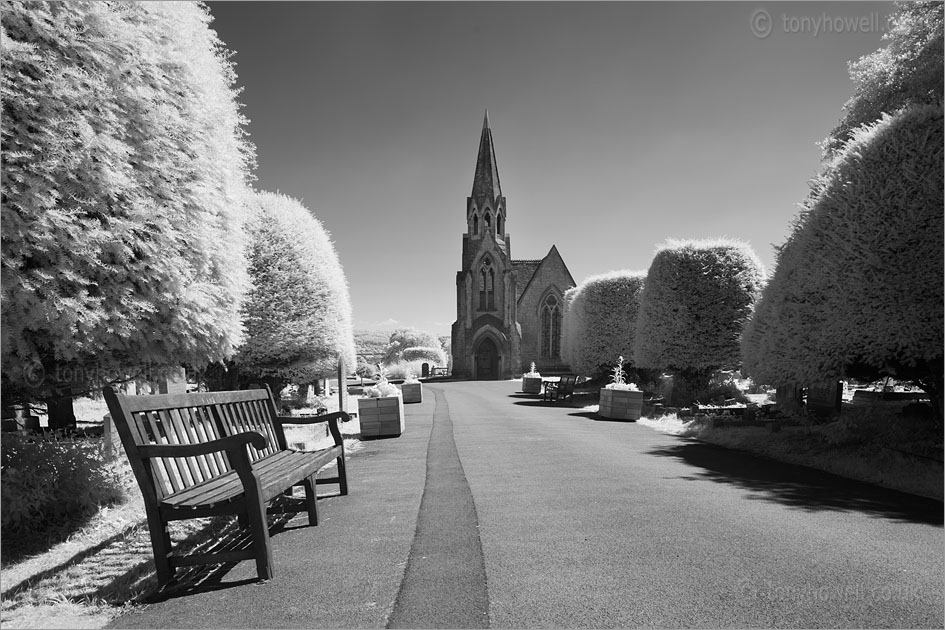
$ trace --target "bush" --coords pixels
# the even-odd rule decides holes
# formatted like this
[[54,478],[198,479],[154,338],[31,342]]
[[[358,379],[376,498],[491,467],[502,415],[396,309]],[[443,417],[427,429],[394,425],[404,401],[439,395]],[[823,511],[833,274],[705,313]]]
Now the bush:
[[117,504],[125,499],[124,482],[126,472],[120,464],[123,460],[106,461],[104,440],[97,438],[71,438],[54,435],[46,437],[24,437],[17,435],[4,435],[0,447],[2,470],[0,474],[0,535],[5,536],[27,533],[31,536],[66,525],[93,514],[99,507]]
[[410,374],[417,376],[422,376],[422,364],[431,362],[418,360],[419,361],[400,361],[382,366],[383,372],[388,379],[393,380],[398,380],[405,379]]
[[404,349],[402,353],[403,360],[407,362],[427,362],[434,366],[446,365],[447,361],[446,354],[439,346],[435,347],[409,347]]

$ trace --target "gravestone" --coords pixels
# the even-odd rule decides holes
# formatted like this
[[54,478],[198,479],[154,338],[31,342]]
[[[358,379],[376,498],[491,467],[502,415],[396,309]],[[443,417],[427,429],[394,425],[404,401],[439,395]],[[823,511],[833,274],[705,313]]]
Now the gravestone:
[[807,407],[810,412],[817,415],[834,415],[839,413],[841,409],[843,386],[841,381],[833,381],[814,385],[810,385],[807,389]]
[[430,371],[430,367],[429,363],[425,362],[424,362],[421,367],[421,376],[425,378],[429,377]]
[[798,411],[802,405],[802,388],[794,384],[780,385],[776,389],[776,403],[779,409],[784,413],[788,413]]
[[163,394],[180,394],[187,393],[187,385],[186,372],[183,367],[169,368],[158,382],[158,393]]

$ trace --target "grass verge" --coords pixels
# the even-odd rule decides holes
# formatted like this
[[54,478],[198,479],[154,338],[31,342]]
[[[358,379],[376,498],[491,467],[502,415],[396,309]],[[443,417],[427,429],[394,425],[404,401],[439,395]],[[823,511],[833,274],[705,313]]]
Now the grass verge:
[[653,418],[641,418],[638,423],[663,432],[697,439],[729,448],[750,452],[780,461],[811,467],[845,477],[913,494],[943,501],[943,476],[941,428],[924,423],[904,421],[883,410],[861,411],[851,411],[835,421],[823,424],[785,425],[777,434],[764,427],[713,426],[697,420],[679,418],[674,414]]

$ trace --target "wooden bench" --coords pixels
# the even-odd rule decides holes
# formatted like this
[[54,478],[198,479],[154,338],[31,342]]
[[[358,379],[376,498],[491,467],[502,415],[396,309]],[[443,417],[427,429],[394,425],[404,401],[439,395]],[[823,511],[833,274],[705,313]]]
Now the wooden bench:
[[577,377],[576,375],[562,375],[558,381],[544,381],[544,385],[543,400],[547,401],[572,400]]
[[[266,513],[307,511],[310,525],[318,525],[316,484],[338,483],[341,496],[347,494],[344,448],[337,420],[347,420],[345,411],[313,417],[278,417],[275,402],[268,389],[205,393],[132,396],[118,394],[109,386],[103,391],[113,421],[144,499],[159,584],[163,586],[173,580],[178,567],[255,559],[258,578],[269,579],[274,574]],[[240,526],[250,531],[251,549],[187,555],[173,554],[167,526],[170,521],[216,516],[236,515]],[[334,445],[318,451],[300,451],[287,448],[283,424],[313,424],[327,422]],[[305,499],[283,498],[282,505],[266,506],[278,495],[290,495],[294,486],[304,486]],[[317,480],[317,471],[334,461],[337,465],[337,476]]]
[[437,377],[442,376],[444,377],[448,376],[448,367],[432,367],[430,373],[430,377]]

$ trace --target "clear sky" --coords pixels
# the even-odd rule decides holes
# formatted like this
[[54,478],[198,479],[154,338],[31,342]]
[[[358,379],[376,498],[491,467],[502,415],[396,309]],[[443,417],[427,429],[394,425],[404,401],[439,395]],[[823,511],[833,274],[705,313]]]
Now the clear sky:
[[503,192],[506,197],[513,259],[540,259],[555,243],[576,281],[614,269],[646,270],[657,245],[669,238],[733,237],[749,242],[768,269],[820,164],[819,143],[839,119],[853,90],[846,64],[880,47],[891,3],[657,2],[211,2],[212,26],[232,52],[258,162],[256,187],[299,198],[331,232],[350,286],[356,328],[418,327],[443,336],[455,319],[455,274],[460,269],[466,198],[470,194],[484,110],[488,108]]

